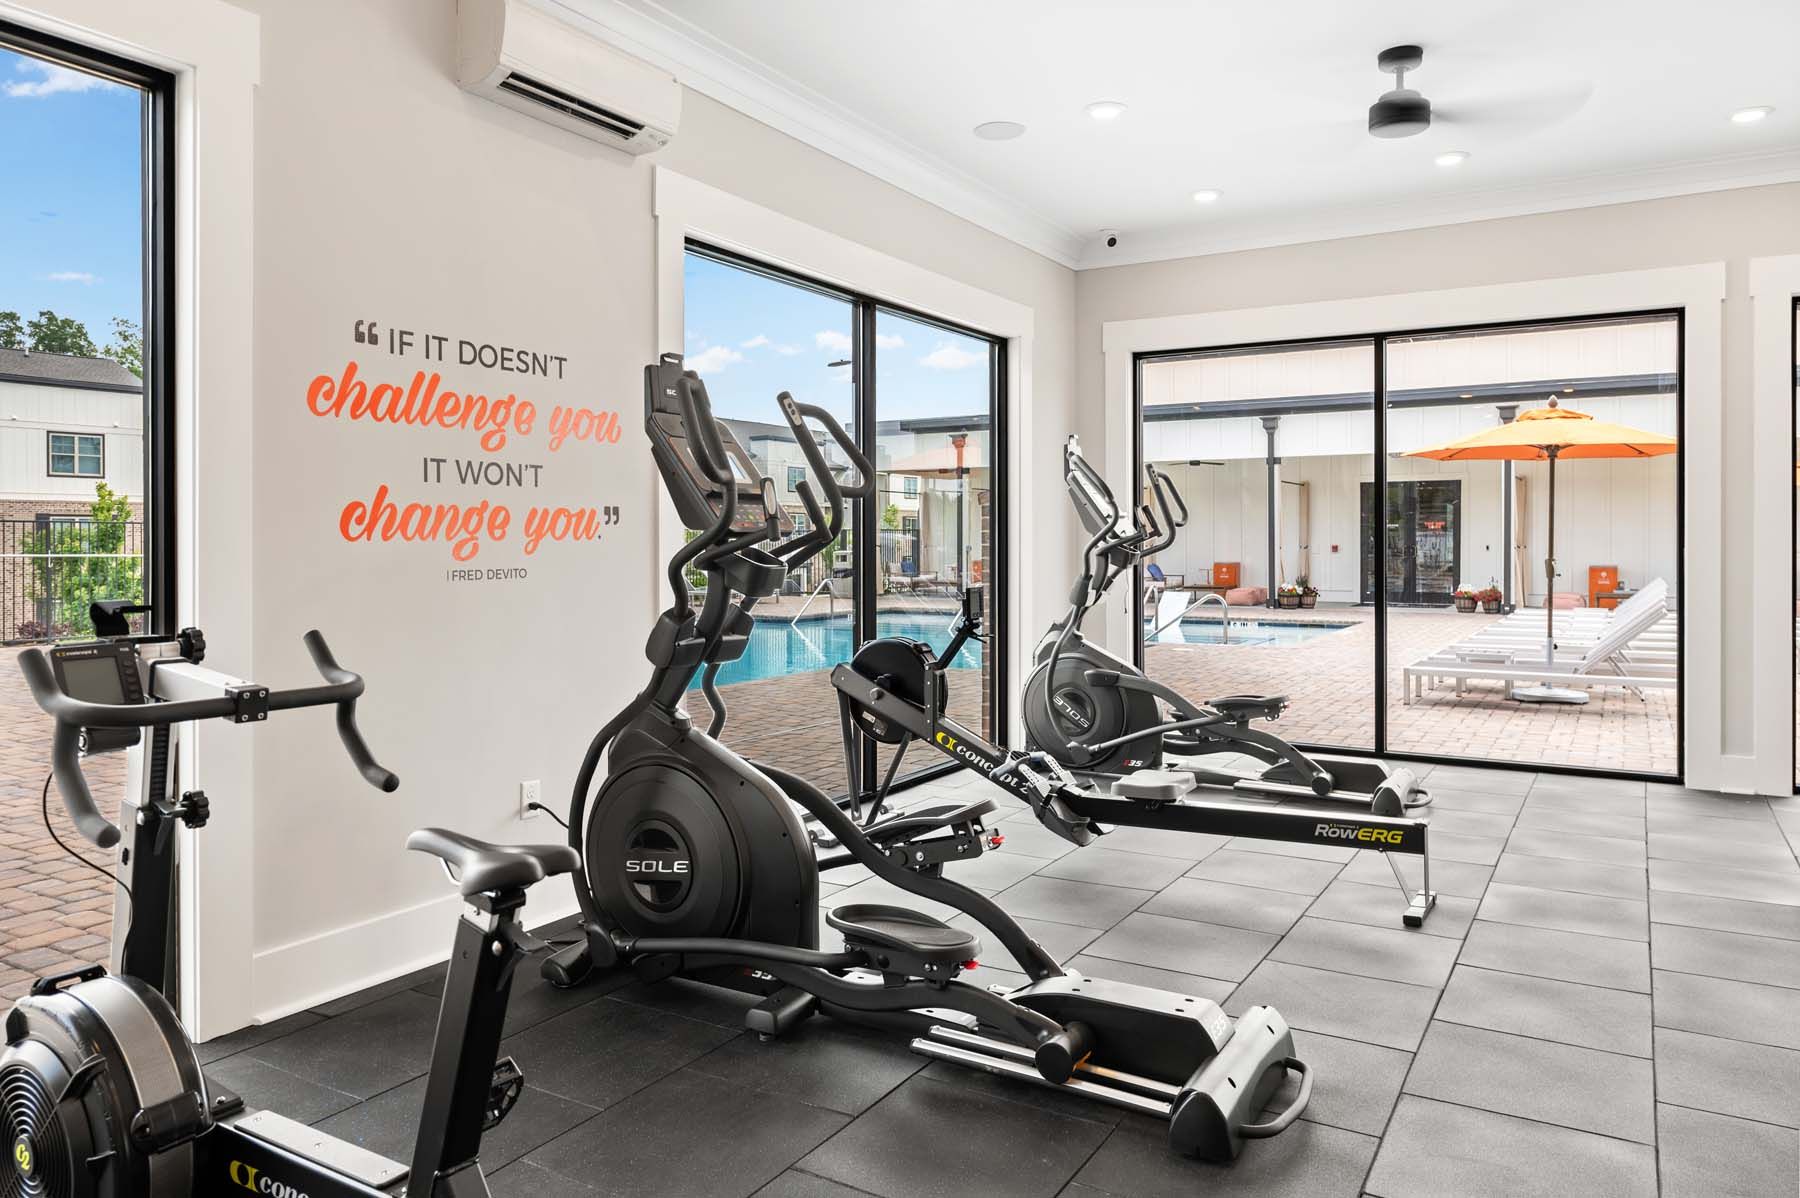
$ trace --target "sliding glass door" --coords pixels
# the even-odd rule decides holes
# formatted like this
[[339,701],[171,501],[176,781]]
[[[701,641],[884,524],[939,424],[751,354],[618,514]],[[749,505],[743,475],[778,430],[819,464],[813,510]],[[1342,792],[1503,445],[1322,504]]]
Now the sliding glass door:
[[[716,411],[775,485],[780,502],[803,528],[807,517],[796,487],[809,476],[802,453],[773,402],[781,390],[831,411],[876,466],[877,498],[847,505],[843,532],[831,548],[790,576],[780,596],[759,602],[749,651],[720,671],[719,684],[730,714],[723,739],[744,756],[797,773],[835,795],[847,789],[838,705],[829,671],[875,635],[902,635],[944,648],[966,587],[981,584],[990,635],[959,653],[948,676],[951,717],[988,734],[996,725],[1002,684],[990,647],[1001,643],[993,622],[1004,606],[997,601],[1002,466],[998,418],[1004,368],[1002,343],[716,250],[691,244],[684,269],[686,363],[704,377]],[[911,777],[943,760],[928,747],[909,750],[901,777]],[[860,745],[864,779],[886,769],[892,750]],[[851,465],[826,439],[829,463],[840,473]]]

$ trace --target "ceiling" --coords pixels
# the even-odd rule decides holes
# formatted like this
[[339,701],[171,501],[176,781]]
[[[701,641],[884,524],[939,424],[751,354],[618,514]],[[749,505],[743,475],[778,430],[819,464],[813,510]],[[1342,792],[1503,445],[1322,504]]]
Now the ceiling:
[[[821,0],[537,0],[593,20],[618,42],[673,71],[683,82],[970,219],[1072,266],[1102,266],[1800,178],[1800,4],[1790,0],[1562,0],[1394,0],[1350,5],[1342,0],[1110,0],[920,0],[884,4]],[[1424,46],[1425,64],[1407,80],[1434,103],[1435,125],[1417,137],[1381,141],[1365,132],[1365,111],[1394,81],[1374,65],[1379,50],[1406,41]],[[972,127],[996,119],[1024,123],[1028,132],[1012,142],[978,140]],[[1106,124],[1085,114],[1093,100],[1122,100],[1129,110]],[[1738,126],[1729,114],[1755,104],[1775,107],[1766,121]],[[1456,169],[1433,164],[1448,149],[1472,155]],[[1191,199],[1203,187],[1224,193],[1210,206]],[[1118,230],[1119,245],[1106,248],[1099,231]]]

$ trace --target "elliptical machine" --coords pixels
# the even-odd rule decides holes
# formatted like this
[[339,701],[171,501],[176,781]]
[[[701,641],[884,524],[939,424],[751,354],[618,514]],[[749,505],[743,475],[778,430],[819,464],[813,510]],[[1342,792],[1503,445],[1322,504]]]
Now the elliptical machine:
[[[645,645],[652,669],[649,684],[591,743],[570,798],[570,845],[581,850],[582,937],[544,962],[544,975],[556,986],[574,985],[591,972],[630,965],[644,981],[681,977],[758,996],[745,1024],[767,1038],[787,1031],[814,1013],[916,1032],[915,1050],[1168,1119],[1173,1149],[1217,1161],[1234,1157],[1245,1139],[1275,1135],[1293,1123],[1309,1098],[1311,1074],[1293,1055],[1291,1033],[1273,1008],[1255,1006],[1234,1021],[1209,999],[1070,975],[992,900],[943,876],[944,861],[976,857],[986,845],[981,820],[995,809],[988,799],[893,814],[861,825],[818,788],[793,775],[757,768],[694,726],[680,703],[697,672],[744,653],[752,628],[745,600],[777,593],[787,573],[834,542],[841,528],[843,499],[873,495],[874,469],[839,423],[822,409],[779,395],[779,407],[826,499],[822,507],[807,481],[795,488],[810,517],[809,531],[790,539],[771,483],[712,414],[704,384],[672,353],[646,369],[646,432],[677,511],[695,535],[668,564],[671,599]],[[842,952],[818,948],[819,862],[797,806],[844,851],[834,864],[854,862],[902,890],[965,912],[1001,942],[1031,981],[1004,995],[962,981],[982,951],[977,935],[906,907],[867,904],[837,907],[825,919],[845,939]],[[858,474],[854,485],[837,480],[807,422],[819,420]],[[1254,1122],[1290,1070],[1300,1076],[1297,1096],[1276,1118]],[[685,578],[690,565],[707,576],[705,600],[696,613]],[[608,777],[589,800],[603,758]]]
[[[338,665],[319,631],[304,640],[325,684],[279,691],[205,668],[205,637],[190,627],[176,637],[130,636],[125,617],[144,606],[107,602],[92,605],[99,641],[26,650],[19,661],[35,700],[55,721],[51,772],[72,821],[86,840],[115,853],[116,901],[111,970],[97,965],[38,980],[9,1013],[0,1065],[0,1119],[10,1162],[0,1174],[0,1192],[25,1198],[177,1198],[249,1191],[312,1198],[478,1198],[490,1194],[478,1158],[481,1135],[505,1117],[524,1089],[523,1075],[511,1059],[497,1061],[513,969],[523,954],[543,947],[521,930],[520,914],[529,885],[579,865],[567,846],[497,846],[439,829],[419,829],[406,844],[441,859],[471,909],[458,919],[411,1166],[400,1164],[270,1111],[247,1112],[241,1098],[206,1078],[171,1003],[176,827],[202,829],[210,817],[210,801],[202,791],[177,792],[173,726],[203,719],[258,724],[280,710],[335,706],[338,735],[365,780],[382,791],[396,790],[399,779],[376,762],[358,730],[354,711],[364,680]],[[100,813],[82,771],[81,756],[119,749],[131,754],[120,828]]]

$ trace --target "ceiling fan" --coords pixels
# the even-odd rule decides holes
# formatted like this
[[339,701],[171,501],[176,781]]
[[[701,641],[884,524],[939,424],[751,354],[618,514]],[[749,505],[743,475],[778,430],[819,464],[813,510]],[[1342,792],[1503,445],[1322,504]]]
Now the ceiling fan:
[[1422,133],[1430,127],[1432,119],[1432,103],[1419,92],[1405,87],[1405,75],[1422,64],[1423,50],[1419,45],[1400,45],[1381,51],[1377,60],[1379,69],[1396,77],[1396,86],[1370,107],[1368,114],[1368,130],[1371,135],[1383,138],[1402,138]]
[[1430,130],[1435,122],[1463,127],[1477,125],[1490,132],[1504,135],[1528,133],[1566,121],[1582,108],[1593,90],[1591,81],[1565,81],[1546,87],[1500,93],[1485,92],[1473,107],[1453,102],[1450,110],[1435,110],[1431,101],[1415,89],[1406,87],[1406,75],[1421,66],[1425,52],[1419,45],[1396,45],[1380,52],[1377,58],[1378,69],[1395,76],[1396,87],[1382,95],[1368,110],[1367,129],[1372,136],[1387,139],[1411,137]]

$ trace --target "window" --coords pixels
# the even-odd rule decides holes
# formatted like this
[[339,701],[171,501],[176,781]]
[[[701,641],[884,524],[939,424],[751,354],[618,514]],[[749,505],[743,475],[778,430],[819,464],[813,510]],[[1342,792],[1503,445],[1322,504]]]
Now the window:
[[806,479],[807,469],[802,466],[788,466],[787,471],[787,490],[791,492],[797,491],[799,484]]
[[48,436],[48,473],[53,476],[104,478],[104,435],[50,432]]
[[917,533],[919,528],[918,516],[901,516],[901,530],[910,536]]
[[915,498],[919,495],[920,482],[919,478],[915,476],[907,476],[902,479],[902,494],[908,498]]

